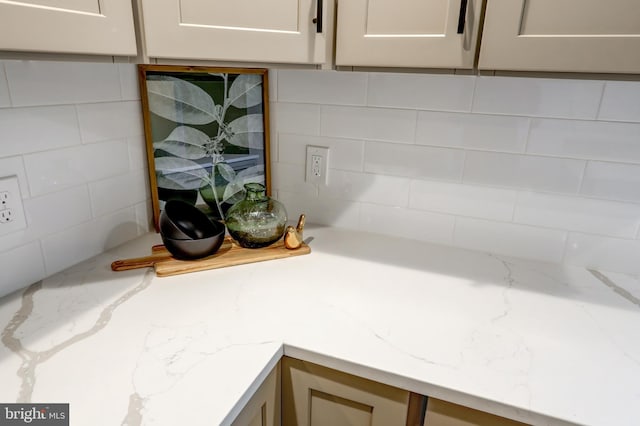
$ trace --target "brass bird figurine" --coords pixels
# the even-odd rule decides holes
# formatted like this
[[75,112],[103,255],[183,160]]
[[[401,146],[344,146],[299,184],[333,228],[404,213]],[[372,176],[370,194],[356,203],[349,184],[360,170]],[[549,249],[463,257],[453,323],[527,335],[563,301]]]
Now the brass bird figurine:
[[303,238],[303,230],[305,222],[305,215],[301,214],[298,222],[295,228],[291,225],[287,226],[284,236],[284,244],[287,249],[296,249],[302,246]]

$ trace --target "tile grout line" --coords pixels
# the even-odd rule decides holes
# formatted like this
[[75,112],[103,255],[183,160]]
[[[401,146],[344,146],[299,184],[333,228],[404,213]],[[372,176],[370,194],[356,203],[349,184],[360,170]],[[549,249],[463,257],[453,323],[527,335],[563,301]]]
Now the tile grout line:
[[529,155],[529,145],[530,141],[534,118],[532,117],[526,117],[527,119],[527,128],[525,142],[524,147],[522,154],[527,155]]
[[476,100],[478,82],[480,77],[478,76],[474,76],[474,81],[471,98],[470,107],[468,113],[473,114],[474,112],[474,107]]
[[11,87],[9,82],[9,78],[6,67],[5,66],[5,61],[0,61],[0,67],[1,65],[3,72],[4,70],[4,80],[6,84],[8,97],[9,99],[9,106],[12,108],[16,107],[14,106],[11,91]]
[[587,168],[591,160],[586,160],[580,176],[579,183],[576,194],[574,195],[578,196],[581,196],[584,185],[584,184]]
[[593,120],[594,121],[598,121],[600,120],[602,105],[607,85],[607,81],[604,81],[601,91],[599,101],[597,107],[595,116]]

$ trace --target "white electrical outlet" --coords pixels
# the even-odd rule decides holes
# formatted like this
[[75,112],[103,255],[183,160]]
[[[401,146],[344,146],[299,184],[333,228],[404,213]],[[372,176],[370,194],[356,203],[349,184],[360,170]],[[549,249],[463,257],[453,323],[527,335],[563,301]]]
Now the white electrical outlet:
[[328,183],[328,179],[329,147],[324,147],[307,145],[306,156],[306,181],[311,183],[327,185]]
[[26,228],[27,224],[25,218],[21,195],[18,182],[18,178],[14,176],[0,178],[0,235],[5,235]]

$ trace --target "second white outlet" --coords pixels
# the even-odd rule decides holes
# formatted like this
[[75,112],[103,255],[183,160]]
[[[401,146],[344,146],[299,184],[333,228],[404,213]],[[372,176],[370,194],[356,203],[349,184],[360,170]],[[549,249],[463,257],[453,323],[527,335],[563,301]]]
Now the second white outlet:
[[307,145],[306,154],[306,181],[311,183],[327,185],[328,183],[328,174],[329,148],[326,147]]

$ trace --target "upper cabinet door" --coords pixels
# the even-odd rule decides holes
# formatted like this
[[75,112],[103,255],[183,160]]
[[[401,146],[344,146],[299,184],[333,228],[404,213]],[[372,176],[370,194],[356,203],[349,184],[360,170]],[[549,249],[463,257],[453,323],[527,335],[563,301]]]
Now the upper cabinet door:
[[[326,63],[327,46],[333,39],[331,35],[332,25],[331,0],[152,0],[142,0],[142,11],[147,51],[149,57],[238,61],[297,63]],[[320,10],[322,14],[322,28],[314,22]],[[322,2],[319,7],[317,1]]]
[[137,51],[131,0],[0,0],[0,50],[90,54],[100,54],[130,56],[136,55]]
[[640,73],[640,0],[488,0],[479,65],[481,69],[543,71]]
[[481,0],[343,0],[338,3],[338,14],[336,56],[336,65],[396,67],[442,68],[472,68],[474,63],[481,5]]

